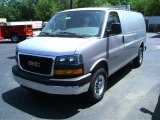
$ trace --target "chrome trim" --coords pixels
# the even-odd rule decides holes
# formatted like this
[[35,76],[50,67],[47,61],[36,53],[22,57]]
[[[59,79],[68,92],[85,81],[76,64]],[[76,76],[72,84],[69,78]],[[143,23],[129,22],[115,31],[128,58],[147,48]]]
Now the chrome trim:
[[28,79],[24,79],[20,77],[16,76],[13,73],[13,76],[16,82],[21,85],[32,89],[47,93],[51,94],[55,94],[68,95],[77,95],[88,91],[90,84],[90,82],[84,85],[79,87],[79,86],[55,86],[46,85],[42,84],[27,80]]
[[[18,52],[18,65],[20,68],[21,69],[26,72],[32,73],[37,75],[48,76],[53,76],[54,75],[54,71],[53,73],[54,69],[55,57],[47,56],[40,55],[30,54],[26,53]],[[45,74],[42,74],[30,71],[23,69],[21,65],[20,64],[20,60],[19,56],[20,54],[24,55],[28,55],[37,57],[41,57],[48,58],[52,59],[52,63],[51,72],[49,75]]]

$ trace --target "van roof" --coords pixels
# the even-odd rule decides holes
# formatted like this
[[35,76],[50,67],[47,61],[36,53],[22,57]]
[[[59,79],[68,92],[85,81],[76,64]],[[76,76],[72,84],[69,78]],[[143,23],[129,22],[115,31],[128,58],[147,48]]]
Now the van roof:
[[61,12],[73,11],[86,10],[99,10],[106,11],[110,10],[123,11],[128,11],[128,10],[117,8],[103,7],[89,7],[87,8],[80,8],[70,9],[62,11]]

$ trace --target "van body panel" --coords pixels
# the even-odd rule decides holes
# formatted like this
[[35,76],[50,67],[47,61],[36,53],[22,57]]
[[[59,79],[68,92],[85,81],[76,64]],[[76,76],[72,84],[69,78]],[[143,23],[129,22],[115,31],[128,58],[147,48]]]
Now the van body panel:
[[120,35],[114,35],[116,36],[112,36],[108,38],[109,40],[109,56],[108,63],[109,71],[109,75],[115,71],[114,69],[116,69],[116,65],[117,66],[121,65],[125,60],[126,62],[126,58],[124,57],[126,52],[125,52],[124,48],[124,44],[122,38],[124,36]]
[[93,39],[91,40],[85,44],[84,44],[77,48],[75,54],[83,54],[84,66],[84,74],[88,73],[93,65],[101,58],[102,59],[106,59],[107,54],[106,51],[107,40],[105,39]]
[[[124,36],[124,40],[126,44],[129,44],[130,42],[134,42],[133,46],[135,46],[139,47],[141,42],[143,41],[146,46],[146,26],[144,20],[144,18],[142,14],[137,12],[128,11],[122,12],[124,11],[119,11],[119,16],[121,21],[122,27],[123,25],[122,29],[122,33]],[[136,52],[134,49],[133,52]],[[136,47],[135,49],[137,50]]]

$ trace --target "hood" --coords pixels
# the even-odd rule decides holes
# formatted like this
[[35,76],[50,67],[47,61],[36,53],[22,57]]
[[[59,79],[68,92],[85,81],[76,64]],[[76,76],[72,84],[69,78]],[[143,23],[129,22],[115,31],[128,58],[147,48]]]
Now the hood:
[[49,56],[53,56],[68,55],[74,54],[77,48],[81,45],[92,39],[88,38],[72,38],[56,37],[35,37],[28,39],[24,41],[23,41],[17,45],[18,51],[22,53],[38,55]]

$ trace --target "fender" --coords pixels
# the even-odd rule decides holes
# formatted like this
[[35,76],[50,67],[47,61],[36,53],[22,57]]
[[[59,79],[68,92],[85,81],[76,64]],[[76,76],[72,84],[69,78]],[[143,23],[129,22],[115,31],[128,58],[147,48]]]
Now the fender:
[[95,62],[94,63],[91,68],[90,71],[91,72],[100,62],[105,61],[108,67],[107,60],[108,59],[102,58],[100,59],[99,59]]

